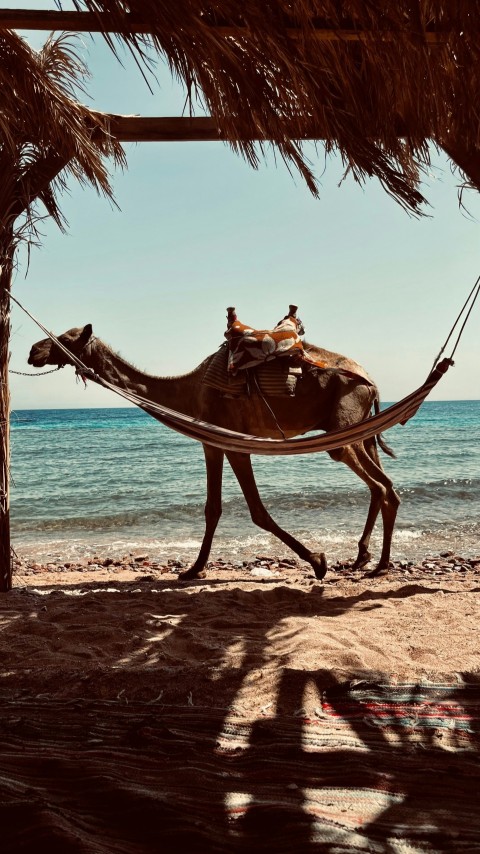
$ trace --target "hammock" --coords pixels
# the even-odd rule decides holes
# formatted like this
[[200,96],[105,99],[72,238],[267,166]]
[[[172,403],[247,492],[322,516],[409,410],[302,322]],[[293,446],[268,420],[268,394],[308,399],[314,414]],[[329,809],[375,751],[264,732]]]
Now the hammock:
[[417,411],[424,400],[453,363],[451,359],[445,358],[436,366],[422,386],[400,401],[368,419],[341,429],[307,437],[292,439],[269,439],[241,433],[204,422],[162,406],[140,396],[118,388],[100,377],[90,369],[82,367],[80,373],[84,376],[119,394],[152,415],[167,426],[188,437],[228,452],[234,452],[261,455],[295,455],[328,451],[371,438],[381,432],[398,424],[405,424]]
[[[105,380],[85,365],[32,315],[21,304],[13,295],[9,294],[11,298],[68,357],[77,366],[77,373],[109,389],[144,410],[165,425],[188,437],[228,452],[262,455],[295,455],[334,450],[372,438],[381,432],[398,424],[404,425],[418,410],[420,406],[450,366],[454,364],[452,359],[464,328],[480,290],[479,277],[454,324],[430,374],[422,385],[411,394],[376,415],[341,429],[306,437],[290,439],[269,439],[241,433],[207,423],[170,409],[134,393],[117,387]],[[473,294],[474,296],[450,357],[438,361]]]

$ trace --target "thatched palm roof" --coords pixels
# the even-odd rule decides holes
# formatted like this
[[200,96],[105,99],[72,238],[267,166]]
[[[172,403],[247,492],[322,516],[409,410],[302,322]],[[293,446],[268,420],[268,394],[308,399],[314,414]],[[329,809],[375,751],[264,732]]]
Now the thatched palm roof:
[[445,147],[451,155],[461,148],[459,162],[464,168],[480,143],[480,121],[476,106],[480,73],[480,4],[461,0],[278,0],[73,0],[76,10],[94,13],[103,28],[119,33],[141,58],[149,45],[165,56],[174,74],[184,81],[189,91],[198,90],[224,136],[255,165],[259,151],[251,141],[260,135],[275,143],[284,159],[298,168],[312,190],[316,190],[315,178],[298,142],[309,133],[324,139],[327,152],[339,150],[346,166],[359,181],[374,174],[398,201],[416,211],[423,200],[418,190],[419,170],[429,162],[428,140]]
[[67,38],[48,39],[42,51],[35,52],[16,33],[0,29],[0,221],[4,228],[21,213],[25,213],[27,230],[34,228],[35,218],[35,197],[40,198],[50,215],[61,225],[62,219],[57,196],[65,180],[57,177],[61,169],[90,184],[100,191],[111,197],[111,189],[104,157],[112,157],[119,163],[124,163],[124,153],[119,143],[104,132],[108,122],[101,116],[92,113],[76,101],[75,90],[86,74],[86,69],[75,54]]
[[[308,137],[323,139],[327,152],[339,151],[346,168],[359,182],[375,175],[390,194],[408,208],[417,212],[424,200],[419,190],[422,169],[429,164],[429,141],[444,148],[470,183],[480,189],[479,157],[480,125],[476,105],[480,64],[480,4],[454,0],[241,0],[72,0],[76,10],[64,19],[78,18],[78,26],[102,31],[114,50],[117,37],[125,41],[145,68],[153,50],[167,60],[174,75],[183,81],[189,93],[198,93],[223,137],[256,166],[263,146],[271,140],[287,163],[300,171],[313,193],[318,190],[314,172],[300,141]],[[115,142],[101,133],[89,138],[91,122],[102,125],[102,119],[70,100],[67,122],[64,84],[79,61],[68,62],[50,47],[51,60],[34,55],[15,34],[0,29],[2,44],[0,59],[0,84],[13,79],[22,92],[21,111],[33,126],[27,142],[60,151],[63,157],[72,146],[76,154],[69,168],[101,187],[106,179],[101,154],[122,155]],[[19,116],[8,102],[9,84],[0,86],[0,145],[14,135]],[[51,88],[64,89],[49,107]],[[47,140],[58,131],[56,142]]]

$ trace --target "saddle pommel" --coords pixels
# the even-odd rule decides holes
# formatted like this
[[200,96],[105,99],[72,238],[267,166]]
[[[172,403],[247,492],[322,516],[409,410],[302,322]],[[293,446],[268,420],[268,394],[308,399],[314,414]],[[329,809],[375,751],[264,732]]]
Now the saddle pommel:
[[305,331],[303,323],[296,313],[298,309],[298,305],[290,304],[288,313],[283,320],[286,321],[293,320],[296,326],[299,335],[304,335]]
[[235,307],[231,306],[227,308],[227,328],[229,329],[232,325],[237,319],[236,311]]

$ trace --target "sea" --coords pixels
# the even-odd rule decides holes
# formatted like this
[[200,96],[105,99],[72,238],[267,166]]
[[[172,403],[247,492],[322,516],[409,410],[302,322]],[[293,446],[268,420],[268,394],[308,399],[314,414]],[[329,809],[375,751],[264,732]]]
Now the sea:
[[[96,409],[14,410],[11,420],[11,519],[12,545],[20,558],[43,560],[74,560],[97,554],[116,557],[143,552],[158,561],[178,560],[189,562],[196,558],[203,535],[206,482],[202,445],[165,427],[137,408]],[[391,558],[412,561],[449,550],[468,558],[480,555],[480,401],[426,401],[410,423],[392,428],[384,436],[397,455],[395,460],[381,454],[383,464],[401,498]],[[332,461],[326,453],[288,457],[252,457],[258,486],[267,507],[277,522],[312,549],[325,551],[329,561],[354,558],[367,513],[369,498],[367,487],[343,464]],[[242,493],[227,463],[224,474],[223,511],[210,557],[238,563],[258,556],[293,557],[286,546],[252,524]],[[380,553],[382,520],[378,520],[371,544],[374,555]]]

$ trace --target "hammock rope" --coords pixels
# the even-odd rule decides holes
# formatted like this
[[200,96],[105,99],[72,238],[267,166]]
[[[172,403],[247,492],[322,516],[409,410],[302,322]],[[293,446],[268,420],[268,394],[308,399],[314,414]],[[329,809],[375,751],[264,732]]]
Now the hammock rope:
[[[76,356],[11,294],[10,298],[22,309],[73,363],[81,376],[89,379],[112,391],[150,414],[166,426],[188,437],[225,451],[261,455],[299,455],[333,450],[369,439],[398,424],[404,424],[415,415],[421,405],[448,369],[454,363],[452,358],[457,348],[467,321],[480,291],[480,275],[452,328],[446,341],[424,383],[411,394],[377,414],[347,427],[306,437],[287,439],[270,439],[237,432],[211,424],[176,411],[127,390],[117,387],[98,375]],[[470,305],[450,357],[439,360],[469,303]]]
[[479,276],[469,294],[450,331],[444,344],[434,362],[431,370],[433,370],[444,352],[451,338],[456,327],[467,308],[470,301],[471,303],[458,335],[450,357],[452,361],[465,327],[480,291],[480,276]]

